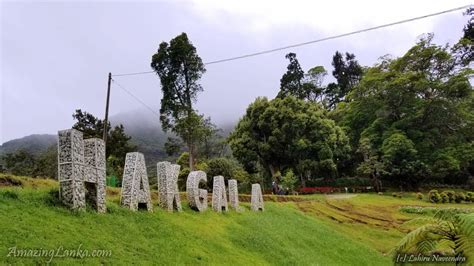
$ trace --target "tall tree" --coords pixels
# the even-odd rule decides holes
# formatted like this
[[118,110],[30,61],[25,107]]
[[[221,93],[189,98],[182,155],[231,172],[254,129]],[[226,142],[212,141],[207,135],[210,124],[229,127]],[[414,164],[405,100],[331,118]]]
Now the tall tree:
[[161,102],[160,115],[160,119],[162,126],[165,131],[172,131],[185,142],[189,151],[189,165],[191,170],[193,170],[196,153],[196,147],[204,133],[204,120],[202,116],[198,115],[193,108],[193,104],[197,99],[197,94],[204,89],[198,82],[202,75],[206,71],[204,65],[195,48],[190,41],[184,32],[170,41],[170,43],[162,42],[159,46],[157,53],[152,56],[151,67],[158,75],[160,79],[163,96]]
[[229,141],[233,154],[249,172],[255,172],[259,164],[265,167],[271,174],[275,182],[279,182],[281,178],[281,172],[290,169],[296,171],[302,182],[307,178],[317,176],[321,177],[332,178],[336,176],[338,163],[345,155],[349,149],[347,137],[341,128],[335,125],[334,121],[327,118],[324,109],[318,104],[297,99],[293,96],[288,96],[282,99],[276,98],[270,101],[265,98],[259,98],[247,108],[246,113],[230,136]]
[[315,66],[309,70],[305,75],[305,81],[304,79],[303,89],[305,94],[305,98],[309,101],[316,102],[322,102],[323,92],[324,89],[323,84],[325,78],[327,74],[327,72],[323,66]]
[[[350,101],[346,104],[338,105],[337,113],[342,114],[341,124],[349,129],[352,145],[359,146],[362,138],[368,138],[377,153],[384,156],[384,178],[397,182],[407,187],[414,187],[425,177],[426,173],[432,172],[440,178],[449,177],[461,181],[471,174],[472,157],[472,149],[467,149],[474,140],[474,94],[469,80],[472,70],[458,61],[449,46],[440,46],[432,43],[433,35],[430,34],[422,38],[400,58],[393,59],[385,57],[375,66],[367,69],[359,85],[355,87],[349,95]],[[393,150],[404,156],[405,162],[396,160],[402,156],[391,156]]]
[[457,59],[459,63],[465,66],[470,65],[474,59],[474,7],[468,8],[464,14],[465,15],[469,16],[468,22],[463,29],[463,35],[457,44],[453,47],[453,51],[457,54]]
[[356,59],[354,54],[349,53],[345,52],[345,58],[340,52],[336,51],[335,55],[333,56],[332,65],[334,68],[332,74],[337,81],[337,83],[329,83],[325,91],[325,95],[327,100],[327,104],[329,108],[334,108],[336,104],[346,99],[346,95],[356,86],[362,77],[363,70]]
[[303,81],[305,74],[300,65],[296,57],[296,53],[289,53],[284,57],[289,60],[289,64],[287,67],[287,71],[280,80],[280,90],[277,97],[282,98],[287,96],[292,95],[302,100],[306,96],[303,88]]
[[381,173],[383,169],[383,165],[376,151],[373,149],[369,139],[367,138],[362,138],[360,141],[359,147],[357,151],[363,156],[363,160],[358,167],[357,171],[360,175],[368,177],[372,180],[372,184],[376,192],[380,192],[382,188],[382,183],[380,179]]

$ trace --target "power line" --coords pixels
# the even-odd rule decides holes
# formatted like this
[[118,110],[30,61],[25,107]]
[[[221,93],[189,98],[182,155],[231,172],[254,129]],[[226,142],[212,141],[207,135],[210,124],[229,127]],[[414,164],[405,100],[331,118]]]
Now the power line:
[[156,111],[141,100],[136,96],[133,94],[123,86],[119,83],[113,79],[112,80],[114,84],[115,84],[124,91],[132,97],[137,101],[143,105],[152,112],[159,118],[160,118],[160,116]]
[[[418,20],[436,16],[460,10],[466,9],[473,6],[472,4],[442,11],[421,16],[390,23],[363,29],[341,34],[310,41],[294,44],[276,48],[234,57],[227,58],[208,62],[204,63],[206,65],[216,64],[231,61],[252,57],[275,52],[288,49],[307,45],[316,43],[335,39],[357,34],[375,30],[383,28],[406,23]],[[143,72],[139,72],[118,74],[112,76],[126,76],[147,74],[154,73],[154,71],[145,71]]]

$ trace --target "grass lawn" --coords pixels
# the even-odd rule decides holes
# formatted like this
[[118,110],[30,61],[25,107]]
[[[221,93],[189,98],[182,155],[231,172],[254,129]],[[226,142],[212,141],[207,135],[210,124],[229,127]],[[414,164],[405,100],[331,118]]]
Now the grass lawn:
[[[391,256],[386,254],[405,234],[411,228],[405,228],[402,223],[419,215],[398,211],[399,206],[430,206],[434,204],[412,198],[404,199],[368,194],[346,199],[329,199],[323,196],[309,196],[287,197],[281,202],[265,201],[265,213],[250,212],[248,204],[242,203],[244,211],[240,213],[232,211],[220,214],[210,211],[199,213],[189,209],[183,201],[184,212],[178,213],[169,213],[157,207],[156,192],[153,193],[154,213],[132,212],[119,206],[119,189],[108,189],[107,214],[98,214],[91,210],[77,213],[64,209],[50,191],[58,187],[56,181],[11,177],[22,184],[0,186],[0,263],[13,264],[43,264],[49,261],[49,257],[20,258],[8,256],[9,248],[55,250],[60,247],[66,249],[99,250],[111,250],[111,257],[53,258],[52,264],[217,264],[338,265],[392,265]],[[0,175],[0,184],[4,183],[5,176]],[[472,204],[462,204],[463,207],[472,207]]]

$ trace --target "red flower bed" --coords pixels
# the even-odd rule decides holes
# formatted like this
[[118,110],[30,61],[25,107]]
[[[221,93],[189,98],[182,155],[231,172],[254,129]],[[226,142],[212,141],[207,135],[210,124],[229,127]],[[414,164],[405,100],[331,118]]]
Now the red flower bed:
[[335,191],[335,188],[331,187],[303,187],[305,188],[300,188],[299,192],[303,194],[307,194],[322,193],[331,193]]

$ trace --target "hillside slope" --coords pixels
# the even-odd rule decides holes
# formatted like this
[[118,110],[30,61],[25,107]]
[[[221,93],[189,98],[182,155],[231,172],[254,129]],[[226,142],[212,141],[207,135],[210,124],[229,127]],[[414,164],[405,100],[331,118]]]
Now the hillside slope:
[[97,258],[53,258],[52,263],[71,264],[133,264],[233,264],[244,265],[251,264],[348,265],[389,265],[391,260],[378,252],[334,230],[326,224],[299,211],[292,202],[282,203],[266,202],[266,212],[260,213],[251,212],[244,203],[245,210],[239,214],[233,211],[222,214],[212,212],[198,213],[185,207],[182,213],[168,213],[155,206],[154,213],[140,212],[134,213],[118,206],[118,195],[108,195],[108,213],[101,215],[90,211],[79,213],[73,213],[60,206],[48,187],[50,183],[28,186],[22,188],[0,187],[0,255],[0,262],[7,263],[35,264],[48,262],[50,257],[21,258],[8,256],[9,248],[55,250],[59,248],[90,250],[96,249],[111,250],[112,256]]
[[48,134],[34,134],[28,136],[8,141],[0,145],[0,155],[14,152],[20,150],[24,150],[36,155],[44,151],[52,145],[57,144],[57,136]]

